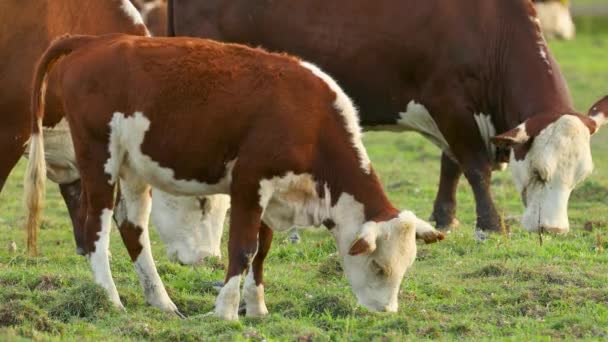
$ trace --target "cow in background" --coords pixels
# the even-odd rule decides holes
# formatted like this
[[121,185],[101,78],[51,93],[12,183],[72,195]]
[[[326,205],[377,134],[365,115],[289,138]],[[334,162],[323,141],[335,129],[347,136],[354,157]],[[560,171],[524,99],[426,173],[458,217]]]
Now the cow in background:
[[167,0],[153,0],[149,1],[131,0],[140,13],[148,29],[152,36],[166,36],[167,24]]
[[[25,153],[31,130],[31,117],[28,113],[31,94],[31,81],[36,62],[54,38],[66,33],[101,34],[115,32],[122,32],[137,35],[146,35],[147,31],[139,15],[128,0],[58,0],[54,1],[0,1],[0,22],[6,23],[0,27],[0,70],[0,119],[2,123],[0,127],[0,191],[19,158]],[[63,118],[63,109],[58,97],[57,86],[58,80],[54,72],[49,74],[49,82],[48,99],[44,124],[48,177],[58,184],[73,223],[77,228],[78,202],[81,190],[78,171],[76,167],[73,147],[69,133],[67,122]],[[28,241],[28,248],[32,253],[36,254],[36,235],[31,235]],[[80,236],[76,236],[77,244],[79,244]],[[75,228],[75,233],[81,230]]]
[[568,0],[534,0],[538,18],[542,30],[546,38],[554,38],[566,40],[574,39],[576,29],[572,17]]
[[570,229],[567,213],[568,198],[573,188],[591,172],[590,136],[600,126],[575,111],[567,86],[542,34],[534,7],[530,0],[467,0],[461,3],[450,0],[381,0],[372,2],[361,0],[264,1],[230,0],[203,1],[189,0],[168,0],[168,34],[174,36],[195,36],[264,47],[273,51],[287,52],[317,63],[337,79],[354,99],[361,111],[362,124],[371,129],[410,130],[419,132],[442,150],[440,181],[432,216],[438,227],[448,228],[456,225],[456,188],[463,173],[472,188],[476,202],[478,238],[486,238],[484,232],[501,232],[504,228],[490,192],[491,170],[502,169],[510,161],[514,179],[525,207],[522,224],[529,231],[565,233]]

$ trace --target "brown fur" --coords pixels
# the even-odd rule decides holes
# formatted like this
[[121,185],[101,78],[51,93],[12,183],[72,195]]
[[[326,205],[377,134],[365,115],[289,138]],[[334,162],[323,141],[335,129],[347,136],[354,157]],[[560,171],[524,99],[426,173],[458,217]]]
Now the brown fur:
[[[97,34],[115,32],[126,32],[134,34],[145,34],[145,28],[141,25],[135,25],[120,7],[120,2],[113,0],[84,0],[22,1],[11,0],[0,2],[0,22],[11,24],[1,25],[0,33],[0,85],[3,90],[0,94],[0,117],[2,121],[0,128],[0,191],[8,175],[24,152],[24,147],[31,133],[32,125],[30,111],[30,87],[35,64],[42,53],[53,39],[66,33],[78,33]],[[53,126],[63,117],[62,109],[57,97],[55,72],[50,72],[49,77],[49,89],[46,104],[44,126]],[[28,239],[29,252],[35,254],[36,237],[31,235]],[[78,209],[71,206],[70,215],[77,216],[73,211]],[[31,206],[41,205],[30,202]],[[59,64],[56,69],[61,69]]]
[[338,0],[280,1],[220,0],[208,1],[186,0],[169,0],[168,17],[168,33],[172,36],[195,36],[245,44],[298,55],[319,65],[337,80],[360,108],[362,125],[387,127],[394,126],[412,99],[428,109],[448,143],[455,160],[445,155],[442,159],[442,173],[433,213],[438,226],[447,227],[455,222],[456,190],[460,176],[464,174],[472,187],[477,204],[478,228],[500,232],[501,222],[489,189],[493,163],[506,161],[509,151],[499,149],[496,160],[490,160],[473,115],[480,113],[490,114],[497,133],[507,132],[531,117],[549,115],[556,116],[575,113],[570,95],[558,66],[547,49],[547,63],[539,55],[540,28],[529,18],[535,14],[531,0],[467,0],[459,2],[451,0],[381,0],[372,2],[365,0]]
[[[109,124],[115,111],[129,116],[141,111],[151,123],[141,147],[143,153],[162,166],[172,168],[175,178],[193,180],[213,184],[223,177],[226,162],[236,159],[230,190],[232,201],[229,242],[230,261],[227,278],[242,273],[260,243],[263,251],[254,261],[254,267],[260,268],[272,236],[262,224],[258,191],[260,180],[284,175],[288,172],[311,174],[315,181],[328,184],[334,202],[345,192],[351,194],[365,207],[365,221],[379,221],[397,216],[398,212],[389,202],[373,169],[368,174],[363,171],[343,119],[334,108],[335,94],[323,81],[301,66],[298,59],[237,45],[187,38],[148,38],[120,35],[110,35],[97,38],[77,36],[56,41],[46,52],[41,61],[53,60],[62,46],[83,45],[76,52],[64,57],[63,64],[70,67],[60,71],[62,99],[75,144],[76,155],[86,193],[87,220],[84,227],[87,235],[86,253],[92,253],[100,226],[99,213],[114,206],[114,184],[108,184],[109,176],[103,169],[108,158]],[[46,71],[47,63],[41,63],[35,78],[38,82]],[[77,43],[92,40],[86,44]]]

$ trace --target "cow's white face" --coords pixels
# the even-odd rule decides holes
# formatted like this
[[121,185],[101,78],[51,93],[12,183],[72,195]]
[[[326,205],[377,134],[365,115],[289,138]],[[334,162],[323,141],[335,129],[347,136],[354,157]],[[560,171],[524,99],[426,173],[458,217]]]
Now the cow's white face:
[[355,238],[342,236],[338,232],[342,227],[336,227],[336,236],[345,273],[360,304],[372,311],[386,311],[393,312],[397,311],[398,305],[397,298],[401,282],[407,269],[413,264],[416,254],[415,232],[417,224],[427,224],[416,217],[413,213],[407,211],[402,213],[398,217],[386,222],[366,222]]
[[568,200],[571,193],[575,186],[583,180],[591,173],[593,166],[590,148],[590,129],[579,117],[572,115],[565,115],[545,125],[539,121],[535,122],[527,121],[514,129],[495,138],[494,142],[500,145],[513,147],[510,164],[515,184],[526,208],[522,220],[522,224],[526,230],[533,232],[540,230],[545,232],[566,233],[570,230],[567,212]]

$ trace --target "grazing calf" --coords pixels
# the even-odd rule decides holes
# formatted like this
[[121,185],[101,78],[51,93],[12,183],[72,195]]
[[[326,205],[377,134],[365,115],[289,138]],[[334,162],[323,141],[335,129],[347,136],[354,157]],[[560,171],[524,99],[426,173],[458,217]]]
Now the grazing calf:
[[[170,302],[160,280],[141,278],[141,268],[154,268],[148,240],[148,217],[150,210],[150,185],[172,194],[193,196],[227,194],[231,196],[229,259],[226,282],[217,298],[215,313],[224,319],[237,319],[241,275],[249,268],[243,292],[249,316],[267,315],[263,289],[263,263],[271,243],[273,230],[284,230],[294,225],[325,225],[331,228],[348,278],[359,303],[374,311],[396,311],[398,290],[404,274],[415,259],[415,232],[433,232],[432,227],[407,211],[399,213],[388,200],[372,167],[361,139],[357,112],[350,100],[331,78],[313,65],[285,55],[272,54],[242,46],[188,38],[150,38],[121,35],[99,37],[78,36],[57,40],[44,54],[38,66],[33,86],[32,108],[34,117],[31,157],[26,175],[26,202],[36,202],[41,198],[40,185],[44,179],[42,129],[45,75],[59,57],[66,68],[58,69],[63,103],[73,139],[86,201],[86,248],[97,282],[105,287],[115,305],[121,305],[109,268],[108,249],[110,222],[115,202],[114,189],[119,178],[128,218],[119,228],[147,293],[161,302]],[[148,263],[140,262],[141,254],[148,255]],[[39,210],[33,210],[28,216],[39,216]]]

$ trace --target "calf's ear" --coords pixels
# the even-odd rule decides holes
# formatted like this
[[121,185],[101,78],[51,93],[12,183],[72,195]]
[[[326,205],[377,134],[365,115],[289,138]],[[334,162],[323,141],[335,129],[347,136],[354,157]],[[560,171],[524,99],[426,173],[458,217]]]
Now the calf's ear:
[[356,239],[352,242],[348,253],[353,256],[358,255],[366,255],[370,254],[374,252],[376,248],[376,240],[378,236],[379,225],[375,222],[368,222],[363,225],[361,230]]
[[530,137],[526,129],[526,121],[516,127],[504,133],[495,136],[491,138],[492,143],[498,147],[506,148],[510,148],[516,145],[522,144],[527,142],[530,138]]
[[608,96],[606,96],[592,105],[588,112],[588,118],[592,120],[591,123],[586,121],[582,118],[584,123],[589,127],[591,134],[595,134],[599,129],[602,126],[608,122]]

